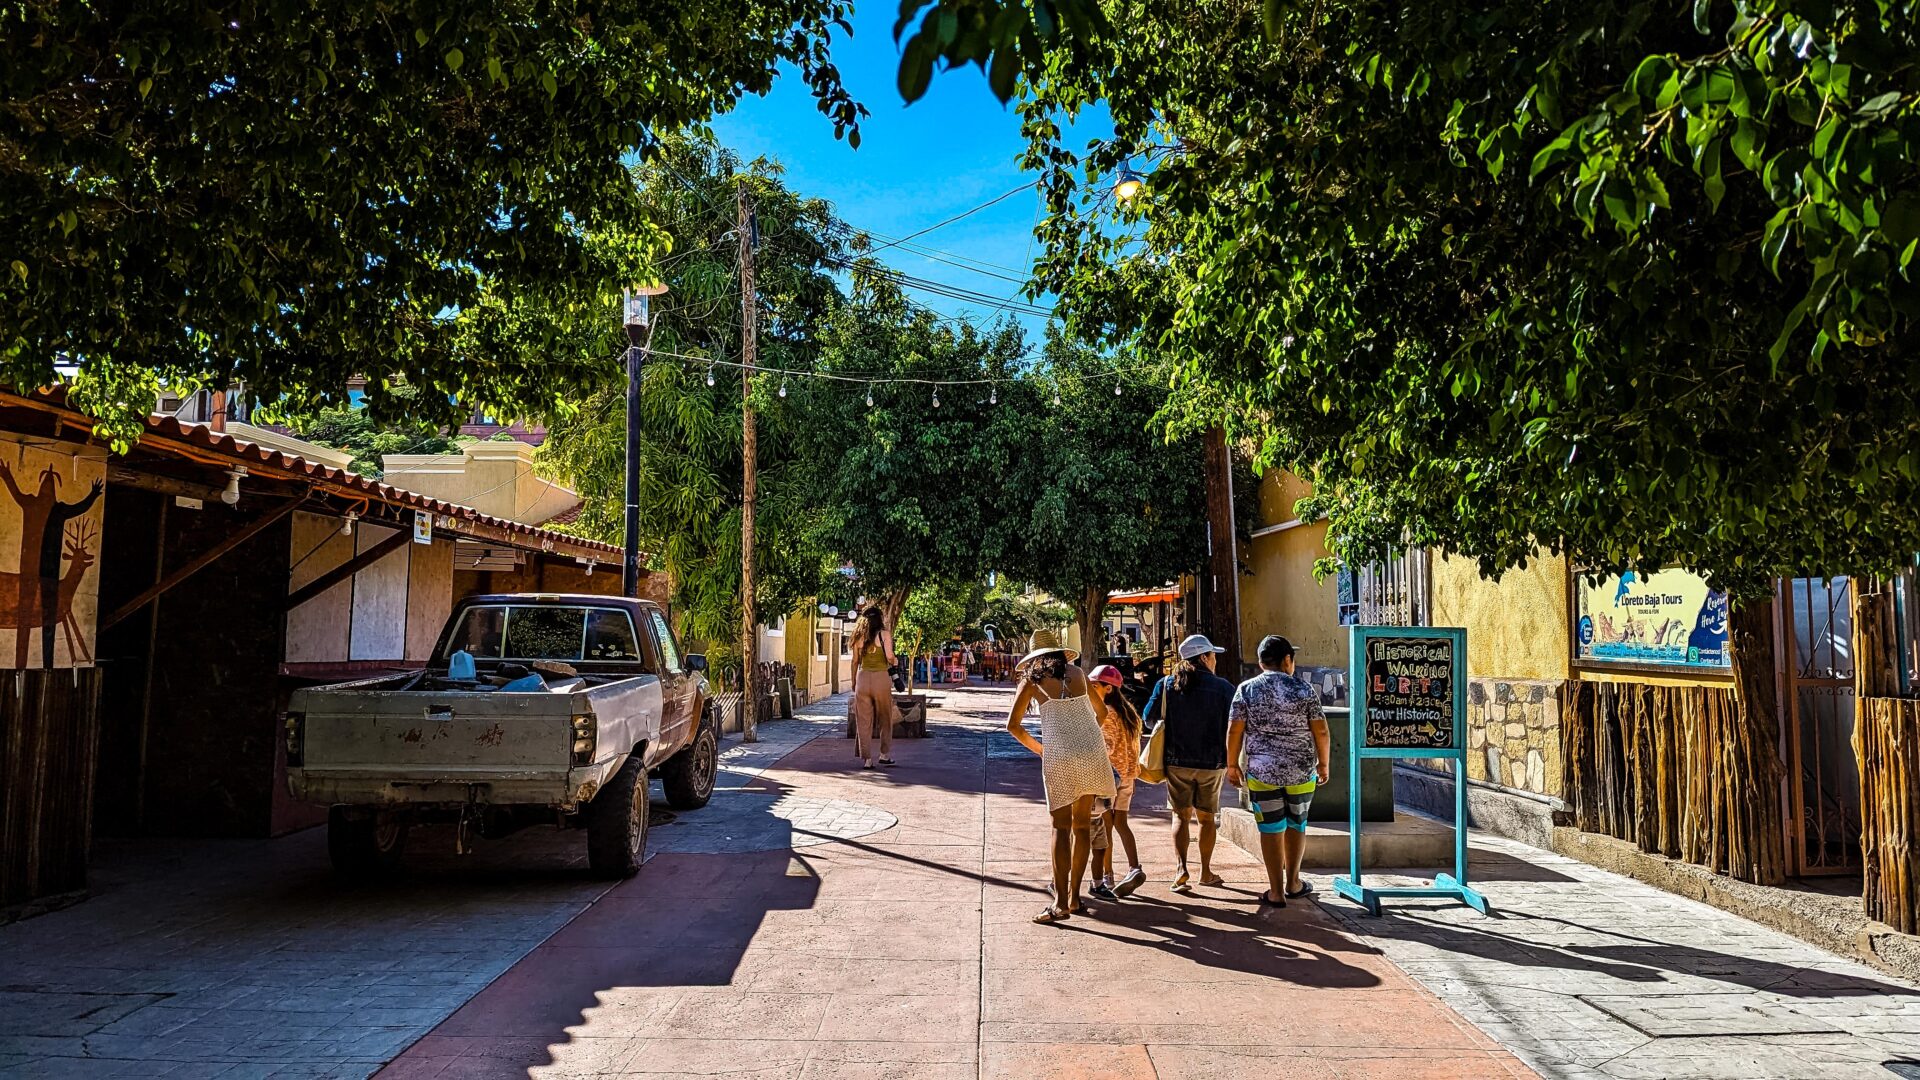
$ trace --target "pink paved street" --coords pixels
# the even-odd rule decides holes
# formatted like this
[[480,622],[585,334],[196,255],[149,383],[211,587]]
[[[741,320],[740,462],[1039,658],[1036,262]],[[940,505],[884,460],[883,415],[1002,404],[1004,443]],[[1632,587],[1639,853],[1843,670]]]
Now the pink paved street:
[[[1009,689],[946,691],[929,740],[895,743],[899,769],[860,772],[845,741],[831,734],[801,745],[739,791],[722,791],[703,815],[726,814],[729,801],[797,795],[880,809],[898,823],[849,840],[799,834],[780,849],[729,853],[660,851],[636,878],[608,892],[395,1060],[381,1075],[389,1078],[642,1074],[771,1077],[1069,1077],[1454,1078],[1533,1075],[1526,1067],[1310,902],[1263,913],[1257,861],[1222,840],[1216,865],[1229,884],[1184,898],[1167,891],[1173,861],[1157,789],[1143,784],[1135,818],[1150,882],[1131,898],[1050,927],[1028,921],[1045,904],[1047,830],[1038,763],[1000,730]],[[740,822],[740,836],[766,823]]]

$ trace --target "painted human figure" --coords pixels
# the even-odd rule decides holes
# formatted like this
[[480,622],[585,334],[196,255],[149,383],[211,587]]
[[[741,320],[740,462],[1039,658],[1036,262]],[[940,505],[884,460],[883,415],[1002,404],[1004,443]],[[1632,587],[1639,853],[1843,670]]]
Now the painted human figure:
[[[103,493],[103,482],[95,479],[88,494],[72,504],[58,501],[59,474],[51,467],[43,469],[38,490],[31,496],[20,489],[9,466],[0,461],[0,480],[21,510],[21,528],[17,610],[36,612],[41,631],[42,668],[51,669],[54,665],[54,626],[59,620],[59,586],[63,539],[67,522],[87,513]],[[27,667],[30,627],[24,617],[16,630],[15,669]],[[25,601],[36,586],[28,583],[30,573],[37,581],[37,604],[30,605]]]

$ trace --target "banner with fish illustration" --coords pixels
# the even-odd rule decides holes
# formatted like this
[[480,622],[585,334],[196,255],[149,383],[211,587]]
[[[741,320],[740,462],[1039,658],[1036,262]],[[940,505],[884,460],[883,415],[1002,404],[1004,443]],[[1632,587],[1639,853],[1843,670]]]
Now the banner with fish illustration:
[[103,451],[67,443],[0,438],[0,661],[12,670],[93,667],[106,464]]
[[1683,570],[1669,569],[1647,574],[1629,572],[1593,580],[1581,575],[1575,578],[1575,659],[1583,663],[1665,667],[1690,670],[1727,671],[1732,663],[1728,642],[1728,602],[1724,594],[1710,588],[1702,576]]

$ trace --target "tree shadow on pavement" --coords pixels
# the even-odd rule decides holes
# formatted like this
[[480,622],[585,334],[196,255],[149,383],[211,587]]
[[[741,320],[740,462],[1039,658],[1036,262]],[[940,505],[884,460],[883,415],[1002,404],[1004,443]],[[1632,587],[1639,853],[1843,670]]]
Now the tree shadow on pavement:
[[[1654,939],[1561,918],[1506,909],[1503,920],[1514,927],[1514,932],[1420,917],[1418,908],[1405,908],[1367,921],[1367,931],[1377,937],[1413,940],[1440,951],[1508,965],[1590,972],[1632,982],[1658,983],[1671,981],[1669,975],[1689,976],[1793,997],[1828,998],[1880,995],[1920,996],[1920,991],[1889,982]],[[1600,941],[1557,943],[1528,936],[1522,927],[1528,924],[1551,924],[1545,935],[1596,938]]]

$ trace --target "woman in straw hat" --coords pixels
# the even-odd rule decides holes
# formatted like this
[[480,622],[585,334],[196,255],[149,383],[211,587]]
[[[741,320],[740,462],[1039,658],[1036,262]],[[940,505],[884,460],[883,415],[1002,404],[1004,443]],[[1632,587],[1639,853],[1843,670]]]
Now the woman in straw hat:
[[[1094,799],[1115,797],[1115,779],[1084,673],[1071,662],[1078,654],[1061,646],[1053,632],[1042,630],[1033,635],[1032,648],[1017,665],[1022,677],[1007,722],[1008,733],[1041,758],[1041,770],[1053,829],[1051,853],[1052,902],[1034,921],[1040,923],[1058,922],[1080,910],[1080,892],[1090,853],[1089,829]],[[1034,738],[1023,723],[1029,704],[1037,703],[1043,740]]]

